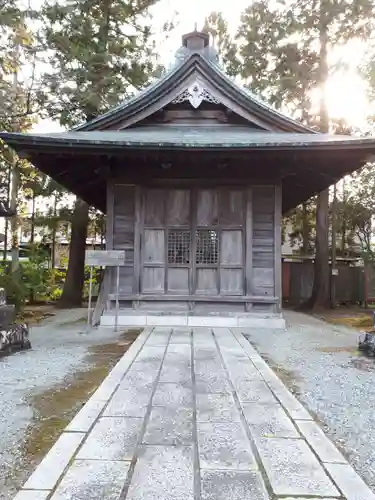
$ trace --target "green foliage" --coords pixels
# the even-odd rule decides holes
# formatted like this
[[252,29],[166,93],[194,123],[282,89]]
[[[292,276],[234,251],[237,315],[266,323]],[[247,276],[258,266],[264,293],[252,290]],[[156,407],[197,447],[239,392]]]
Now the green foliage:
[[374,227],[375,205],[375,164],[369,164],[352,176],[353,181],[346,195],[346,218],[349,224],[349,228],[357,238],[359,240],[364,258],[368,261],[375,262]]
[[146,24],[149,19],[149,8],[155,4],[158,0],[71,0],[67,2],[46,2],[43,7],[43,34],[45,46],[52,54],[49,60],[51,70],[43,76],[46,90],[44,105],[49,117],[57,117],[62,125],[70,127],[91,119],[106,111],[143,86],[151,79],[156,68],[155,49],[150,26]]
[[[0,128],[12,131],[21,131],[29,129],[33,122],[33,114],[35,110],[36,89],[38,85],[36,74],[36,66],[41,61],[35,34],[30,28],[29,20],[37,18],[37,13],[28,8],[24,10],[21,3],[14,0],[0,0]],[[28,77],[20,76],[22,69],[28,67]]]
[[203,31],[210,34],[212,44],[218,52],[219,57],[219,61],[227,74],[231,76],[235,76],[239,73],[238,60],[236,55],[237,47],[229,33],[228,24],[221,12],[212,12],[205,20]]
[[21,263],[16,275],[12,273],[8,264],[3,264],[0,271],[0,280],[1,286],[5,288],[8,300],[16,305],[17,309],[20,310],[26,302],[30,301],[32,302],[44,299],[48,290],[51,286],[51,274],[48,268],[48,255],[44,249],[36,245],[32,245],[28,252],[28,260]]
[[[10,267],[8,263],[2,263],[0,266],[0,287],[5,288],[8,301],[15,304],[19,312],[27,304],[46,302],[52,302],[58,300],[61,296],[66,276],[66,268],[56,269],[50,268],[50,258],[49,253],[42,245],[30,245],[26,253],[27,260],[21,262],[17,277],[10,272]],[[102,270],[96,267],[93,271],[92,288],[93,297],[98,294],[102,274]],[[90,273],[90,268],[85,265],[85,273],[84,296],[88,297],[89,293]]]
[[314,253],[315,222],[316,200],[314,198],[290,211],[283,219],[284,235],[285,241],[288,241],[292,248],[298,248],[299,253],[306,255]]

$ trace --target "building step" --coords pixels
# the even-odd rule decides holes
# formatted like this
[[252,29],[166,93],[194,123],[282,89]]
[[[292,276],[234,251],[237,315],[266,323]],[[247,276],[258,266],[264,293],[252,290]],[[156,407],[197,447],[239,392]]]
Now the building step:
[[[154,312],[149,313],[130,310],[119,309],[118,318],[118,326],[167,326],[176,327],[180,326],[195,327],[233,327],[256,328],[279,329],[285,329],[286,325],[282,314],[273,314],[247,313],[235,315],[214,314],[204,315],[189,314],[184,313],[176,314],[158,314]],[[115,310],[105,311],[101,317],[100,326],[107,327],[115,327]]]

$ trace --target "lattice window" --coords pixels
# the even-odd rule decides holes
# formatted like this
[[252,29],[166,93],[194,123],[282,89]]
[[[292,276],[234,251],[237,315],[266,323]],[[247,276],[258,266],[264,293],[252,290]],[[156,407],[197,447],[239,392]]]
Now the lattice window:
[[219,236],[217,231],[213,230],[208,230],[198,230],[196,234],[196,264],[217,264],[219,260]]
[[168,230],[168,264],[190,264],[190,259],[191,235],[190,231],[184,230]]

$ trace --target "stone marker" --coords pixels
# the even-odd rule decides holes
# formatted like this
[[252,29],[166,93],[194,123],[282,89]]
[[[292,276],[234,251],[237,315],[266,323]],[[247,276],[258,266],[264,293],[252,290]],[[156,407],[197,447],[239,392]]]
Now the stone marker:
[[10,354],[13,352],[31,348],[31,344],[29,338],[29,331],[26,323],[19,324],[15,323],[16,317],[15,305],[8,305],[6,302],[5,290],[0,287],[0,357]]

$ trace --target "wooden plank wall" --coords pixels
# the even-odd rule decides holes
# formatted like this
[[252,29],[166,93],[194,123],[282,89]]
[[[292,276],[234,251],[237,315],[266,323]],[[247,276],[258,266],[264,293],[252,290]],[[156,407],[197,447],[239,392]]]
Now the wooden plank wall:
[[[125,266],[120,269],[120,294],[132,294],[134,281],[134,252],[135,230],[135,186],[118,185],[114,184],[113,189],[113,248],[116,250],[125,250]],[[115,279],[112,278],[111,293],[115,293]],[[115,273],[115,270],[112,270],[112,277]]]
[[[281,215],[276,213],[277,199],[275,193],[278,187],[272,186],[248,186],[243,192],[247,201],[246,208],[242,205],[246,219],[243,252],[246,257],[244,265],[249,266],[246,270],[246,285],[243,290],[243,295],[268,296],[279,296],[282,291],[276,290],[279,281],[277,266],[278,252],[275,252],[275,243],[277,244],[279,226]],[[135,230],[140,225],[135,223],[141,216],[141,195],[144,189],[125,185],[115,184],[112,189],[113,208],[112,212],[113,224],[113,233],[109,227],[108,242],[113,241],[113,248],[126,250],[126,265],[121,269],[120,278],[120,294],[125,295],[131,295],[140,292],[139,283],[135,283],[134,274],[134,248],[139,253],[139,242],[141,235]],[[169,217],[175,217],[179,212],[173,204],[165,203],[166,200],[184,201],[183,205],[187,210],[189,205],[188,200],[180,200],[178,195],[186,192],[177,190],[174,196],[160,200],[162,205],[168,205]],[[160,209],[159,205],[156,210],[144,210],[148,217],[145,221],[145,235],[141,237],[147,239],[146,227],[155,227],[154,232],[161,222],[148,219],[156,216]],[[228,228],[229,248],[233,247],[233,240],[238,239],[237,220],[234,228],[230,227],[233,222],[225,220],[225,224]],[[222,250],[221,265],[228,268],[233,273],[233,264],[227,263],[226,254],[227,244],[224,236]],[[226,284],[226,268],[221,275],[222,284],[227,286],[229,294],[233,294],[232,276]],[[231,204],[228,199],[229,208],[223,206],[217,207],[220,212],[225,212],[222,217],[238,210],[229,210]],[[183,221],[177,220],[171,221],[178,226],[185,227],[187,223],[186,216]],[[242,246],[238,243],[235,247],[242,251]],[[137,265],[142,266],[142,254]],[[199,222],[201,214],[198,209],[197,219]],[[114,293],[114,279],[110,290]],[[151,245],[154,251],[159,245]],[[239,254],[237,258],[239,264],[241,259]],[[215,211],[210,210],[211,217]]]
[[274,269],[275,261],[274,257],[275,231],[275,187],[272,186],[268,187],[252,187],[252,257],[253,261],[252,266],[252,294],[263,296],[265,295],[274,296],[275,292],[275,280]]

